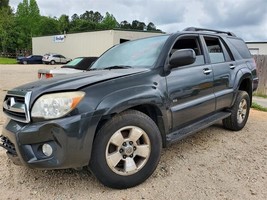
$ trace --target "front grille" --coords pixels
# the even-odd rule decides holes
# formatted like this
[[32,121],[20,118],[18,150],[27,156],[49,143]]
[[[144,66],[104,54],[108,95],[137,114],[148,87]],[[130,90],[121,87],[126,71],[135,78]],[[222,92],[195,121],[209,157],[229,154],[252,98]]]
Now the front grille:
[[7,151],[13,155],[17,155],[14,144],[6,137],[2,136],[0,136],[0,146],[6,149]]
[[29,123],[30,121],[29,108],[29,104],[30,100],[31,92],[17,91],[8,91],[3,103],[3,112],[9,117],[14,120],[26,123]]

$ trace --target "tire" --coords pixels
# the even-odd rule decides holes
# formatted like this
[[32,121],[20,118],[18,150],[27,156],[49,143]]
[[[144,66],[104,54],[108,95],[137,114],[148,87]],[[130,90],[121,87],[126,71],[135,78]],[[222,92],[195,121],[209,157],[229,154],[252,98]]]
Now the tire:
[[153,173],[157,166],[160,158],[162,143],[161,135],[157,126],[151,118],[139,111],[129,110],[115,116],[105,124],[98,132],[94,141],[89,167],[93,173],[102,184],[112,188],[123,189],[135,186],[143,182]]
[[55,61],[53,60],[49,62],[51,63],[49,64],[54,65],[55,63]]
[[231,115],[223,120],[223,124],[224,128],[235,131],[238,131],[242,129],[245,125],[247,121],[249,115],[250,107],[250,98],[247,92],[243,91],[238,91],[238,93],[234,104],[232,108],[231,109]]
[[27,61],[23,61],[23,64],[26,65],[27,63]]

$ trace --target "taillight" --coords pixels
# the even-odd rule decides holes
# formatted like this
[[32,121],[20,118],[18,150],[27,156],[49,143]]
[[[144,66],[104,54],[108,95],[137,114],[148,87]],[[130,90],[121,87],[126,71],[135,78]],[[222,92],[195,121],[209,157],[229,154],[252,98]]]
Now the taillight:
[[53,74],[47,74],[49,73],[45,74],[45,77],[48,78],[52,78],[53,76]]
[[38,73],[38,79],[41,79],[41,73]]

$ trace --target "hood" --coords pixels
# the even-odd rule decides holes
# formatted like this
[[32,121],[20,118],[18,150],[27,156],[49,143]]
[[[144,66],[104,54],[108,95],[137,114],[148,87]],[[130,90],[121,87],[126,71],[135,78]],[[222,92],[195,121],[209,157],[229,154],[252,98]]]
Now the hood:
[[139,69],[121,69],[105,70],[87,71],[82,73],[78,73],[60,76],[48,79],[43,79],[23,85],[16,88],[13,90],[26,91],[32,91],[32,97],[36,96],[45,93],[68,90],[76,90],[80,88],[101,82],[117,78],[145,72],[150,70],[148,69],[141,68]]

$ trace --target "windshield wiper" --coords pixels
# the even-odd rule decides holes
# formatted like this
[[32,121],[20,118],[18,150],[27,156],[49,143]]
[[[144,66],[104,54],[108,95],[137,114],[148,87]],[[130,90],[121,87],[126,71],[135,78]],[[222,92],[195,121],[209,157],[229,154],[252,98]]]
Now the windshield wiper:
[[121,65],[113,65],[115,66],[111,66],[103,68],[103,70],[117,69],[126,69],[133,68],[131,66]]

